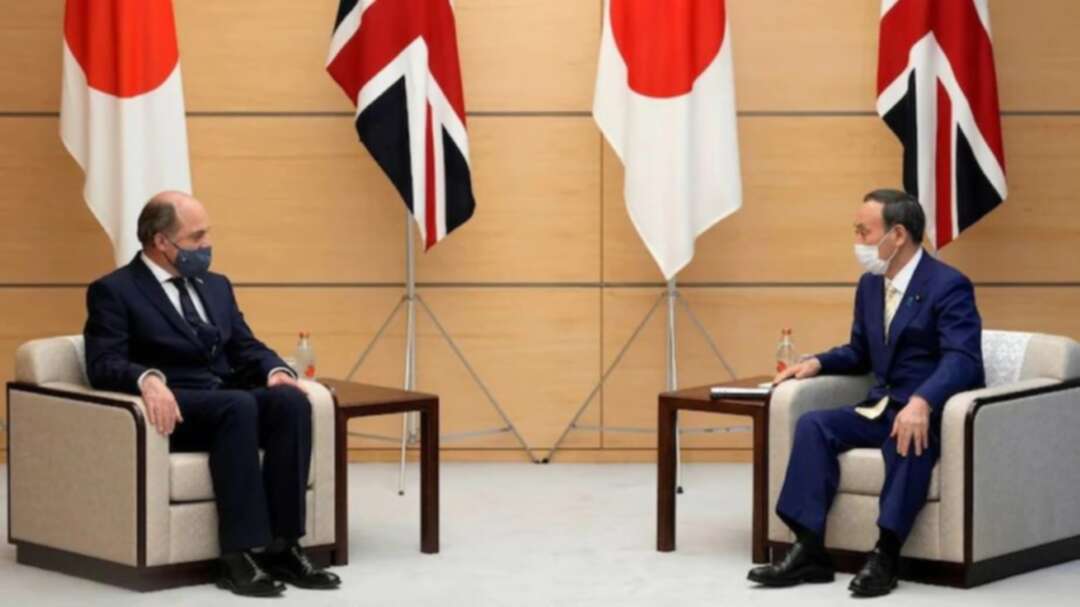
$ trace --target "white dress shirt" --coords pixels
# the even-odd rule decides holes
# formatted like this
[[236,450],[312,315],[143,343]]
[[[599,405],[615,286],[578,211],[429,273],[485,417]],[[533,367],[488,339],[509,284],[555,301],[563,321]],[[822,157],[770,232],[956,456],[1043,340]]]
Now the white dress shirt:
[[[175,277],[155,262],[143,252],[141,258],[161,285],[174,308],[182,318],[184,317],[180,301],[180,293],[177,285],[170,281]],[[201,320],[209,323],[207,315],[200,297],[188,284],[188,280],[184,279],[183,283]]]
[[904,296],[912,278],[915,270],[919,263],[923,254],[921,246],[915,254],[897,273],[891,281],[891,286],[898,291],[901,298]]

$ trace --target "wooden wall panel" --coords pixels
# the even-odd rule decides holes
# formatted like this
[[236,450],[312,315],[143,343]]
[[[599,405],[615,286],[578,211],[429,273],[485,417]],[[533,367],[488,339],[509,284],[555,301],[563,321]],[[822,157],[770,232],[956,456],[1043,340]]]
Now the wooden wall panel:
[[58,111],[60,100],[63,0],[40,0],[29,2],[14,0],[3,0],[0,4],[4,17],[0,22],[0,82],[5,83],[0,89],[0,111]]
[[[864,194],[877,187],[897,187],[900,180],[900,146],[881,121],[874,117],[745,117],[739,120],[744,198],[741,210],[712,228],[698,240],[696,257],[678,278],[688,282],[854,282],[860,273],[851,253],[853,215]],[[1080,117],[1014,116],[1003,119],[1009,182],[1009,199],[942,252],[942,256],[979,282],[1080,281],[1080,271],[1071,258],[1080,233],[1080,223],[1074,218],[1075,192],[1080,180],[1073,166],[1080,151]],[[663,280],[627,216],[622,189],[623,169],[609,148],[604,155],[604,280],[615,282],[656,281]]]
[[[813,352],[833,344],[849,330],[853,290],[845,288],[685,288],[682,293],[738,376],[771,375],[775,367],[775,349],[782,327],[793,328],[793,340],[799,352]],[[660,308],[609,380],[604,392],[604,423],[609,426],[656,428],[657,394],[665,389],[666,324],[665,303]],[[605,293],[604,334],[604,361],[609,365],[659,295],[661,289],[611,289]],[[681,388],[729,379],[724,368],[682,308],[677,311],[678,381]],[[691,447],[746,448],[750,446],[751,435],[741,432],[685,436],[684,444]],[[744,418],[701,414],[685,414],[680,417],[684,427],[716,427],[750,425]],[[655,447],[655,434],[607,432],[604,438],[604,447]]]
[[590,118],[486,118],[471,121],[471,152],[477,210],[474,218],[425,255],[418,254],[418,277],[423,282],[594,282],[600,279],[601,218],[599,205],[601,139]]
[[[603,0],[459,0],[455,3],[469,117],[477,217],[417,263],[422,282],[452,284],[422,291],[540,456],[545,453],[660,290],[620,284],[662,281],[625,214],[619,165],[590,119]],[[322,374],[342,377],[401,295],[404,215],[399,197],[353,135],[350,105],[323,70],[337,1],[237,0],[226,2],[175,0],[183,63],[194,185],[215,222],[216,267],[240,284],[239,296],[256,331],[286,355],[294,350],[297,330],[313,331]],[[853,284],[859,272],[850,252],[850,216],[866,190],[900,181],[899,145],[873,112],[880,2],[873,0],[729,0],[745,196],[743,210],[699,239],[697,259],[680,276],[686,295],[740,375],[770,371],[778,330],[791,325],[800,352],[826,347],[847,334],[853,288],[813,283]],[[1074,0],[991,1],[1011,197],[941,255],[975,279],[986,326],[1080,335],[1073,310],[1080,301],[1080,270],[1071,262],[1080,227],[1073,209],[1080,130],[1080,39],[1074,35],[1080,7]],[[0,1],[0,82],[0,217],[0,314],[9,321],[0,331],[0,355],[12,358],[16,345],[32,337],[79,331],[83,320],[83,285],[112,267],[108,242],[82,200],[82,175],[57,138],[63,0]],[[656,394],[664,387],[664,318],[657,315],[581,423],[649,427],[654,426]],[[497,417],[426,320],[420,320],[420,387],[443,394],[445,432],[473,431],[497,425]],[[571,433],[566,460],[651,457],[652,434]],[[725,374],[685,316],[679,314],[681,385],[722,379]],[[359,374],[359,379],[396,386],[402,379],[403,320],[399,318]],[[688,435],[693,457],[745,459],[749,434]],[[521,460],[509,435],[494,435],[445,444],[461,457]],[[397,435],[400,417],[356,422],[355,431]],[[374,458],[393,453],[393,445],[354,437],[351,447]],[[686,415],[687,427],[742,425],[745,419]]]
[[279,118],[243,118],[198,118],[189,121],[195,194],[205,203],[210,214],[218,269],[238,282],[382,282],[403,280],[404,205],[387,179],[357,141],[348,119],[317,117]]
[[[875,106],[880,2],[859,0],[734,0],[728,2],[734,49],[737,102],[741,111],[873,111]],[[1074,77],[1080,67],[1080,44],[1072,32],[1080,19],[1080,6],[1072,0],[1041,0],[1037,2],[991,0],[990,9],[1001,104],[1005,111],[1077,110],[1080,106],[1080,82]]]
[[798,2],[779,0],[735,0],[727,2],[733,52],[737,108],[742,111],[776,111],[871,110],[874,104],[877,55],[878,18],[880,11],[880,2],[857,0],[802,0]]
[[[348,119],[323,117],[261,118],[200,118],[191,121],[196,193],[206,202],[213,217],[222,270],[240,282],[380,282],[404,280],[404,205],[396,190],[358,142]],[[599,136],[588,120],[575,118],[481,118],[472,121],[474,191],[478,201],[476,216],[427,255],[418,241],[418,275],[420,280],[444,282],[537,282],[596,281],[599,276],[600,233],[599,184]]]
[[[591,289],[486,288],[476,289],[442,288],[422,290],[421,294],[528,443],[543,455],[569,420],[576,402],[583,398],[599,376],[600,293]],[[254,329],[283,355],[294,352],[297,331],[311,330],[320,375],[344,378],[400,296],[399,289],[372,289],[240,288],[238,296]],[[427,316],[418,309],[418,389],[441,395],[443,433],[456,433],[504,427],[502,421]],[[401,314],[356,375],[357,380],[386,385],[401,385],[405,318]],[[514,449],[518,443],[507,433],[447,442],[446,447]],[[355,431],[395,435],[401,430],[399,416],[372,422],[358,422]],[[598,436],[573,436],[567,446],[598,447]],[[382,443],[354,439],[353,447],[387,447]]]
[[110,270],[113,265],[111,244],[82,198],[82,171],[61,144],[58,134],[58,120],[46,117],[17,119],[0,117],[0,204],[0,283],[67,283],[87,281]]
[[[348,111],[349,103],[323,71],[337,1],[241,0],[214,2],[177,0],[175,4],[189,111]],[[860,0],[734,0],[729,3],[739,109],[746,111],[874,110],[879,2]],[[600,29],[601,0],[554,0],[547,2],[522,2],[514,0],[460,0],[456,5],[467,104],[472,111],[585,111],[590,109]],[[1080,85],[1074,75],[1080,67],[1080,44],[1072,33],[1080,15],[1080,6],[1071,0],[1024,2],[996,0],[990,3],[1002,105],[1005,110],[1075,110],[1080,108]],[[63,0],[7,0],[2,3],[7,18],[0,24],[0,81],[21,83],[0,91],[0,111],[55,111],[58,107]]]
[[[348,119],[333,117],[200,117],[189,120],[194,188],[211,213],[216,251],[215,267],[238,282],[399,282],[404,280],[404,207],[399,195],[357,140]],[[447,282],[594,282],[599,279],[600,248],[599,167],[600,137],[590,121],[580,118],[482,118],[473,121],[473,162],[478,210],[476,217],[429,254],[418,253],[420,280]],[[56,118],[0,119],[0,136],[11,144],[0,148],[0,177],[7,185],[0,209],[0,280],[7,282],[87,282],[108,271],[112,265],[108,242],[82,200],[80,170],[63,148],[56,134]]]

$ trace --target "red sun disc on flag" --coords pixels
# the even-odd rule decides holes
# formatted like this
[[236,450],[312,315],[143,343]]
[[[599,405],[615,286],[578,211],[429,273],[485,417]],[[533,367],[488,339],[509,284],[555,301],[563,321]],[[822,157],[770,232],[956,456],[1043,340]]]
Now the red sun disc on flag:
[[715,59],[723,43],[726,19],[724,0],[611,0],[610,11],[611,27],[617,47],[627,66],[630,88],[640,94],[651,97],[666,98],[684,95],[691,90],[695,81]]
[[155,89],[161,85],[173,71],[178,61],[178,51],[171,0],[67,0],[64,29],[67,45],[85,73],[90,87],[118,97],[134,97]]

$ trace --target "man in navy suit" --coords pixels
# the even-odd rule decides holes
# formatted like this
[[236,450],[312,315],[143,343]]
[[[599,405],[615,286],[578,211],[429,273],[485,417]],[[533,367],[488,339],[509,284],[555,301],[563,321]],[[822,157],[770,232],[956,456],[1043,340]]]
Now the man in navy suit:
[[941,413],[947,399],[959,392],[983,387],[984,377],[981,349],[981,319],[975,304],[973,285],[963,274],[930,256],[921,246],[926,219],[917,199],[897,190],[877,190],[867,195],[856,214],[854,253],[866,272],[858,283],[850,342],[789,367],[775,378],[775,382],[812,377],[819,374],[873,374],[876,383],[863,402],[850,407],[806,413],[797,422],[788,469],[776,508],[778,515],[795,533],[797,540],[781,564],[752,569],[748,579],[767,586],[790,586],[806,582],[832,582],[834,573],[823,543],[827,515],[839,483],[838,455],[853,448],[881,448],[885,463],[885,479],[880,496],[879,541],[849,588],[858,596],[881,596],[896,588],[899,553],[928,494],[931,473],[939,457]]
[[[296,543],[305,533],[305,500],[311,451],[311,406],[287,363],[254,336],[238,307],[232,285],[226,277],[208,271],[211,259],[211,235],[207,211],[197,199],[179,192],[164,192],[152,198],[141,212],[136,230],[143,249],[129,264],[90,284],[87,295],[88,317],[84,330],[88,377],[94,388],[140,394],[149,420],[159,433],[169,437],[171,451],[207,451],[218,515],[222,570],[219,586],[247,596],[278,596],[284,589],[283,580],[305,588],[333,588],[341,583],[337,576],[313,566]],[[261,468],[258,449],[265,450]]]

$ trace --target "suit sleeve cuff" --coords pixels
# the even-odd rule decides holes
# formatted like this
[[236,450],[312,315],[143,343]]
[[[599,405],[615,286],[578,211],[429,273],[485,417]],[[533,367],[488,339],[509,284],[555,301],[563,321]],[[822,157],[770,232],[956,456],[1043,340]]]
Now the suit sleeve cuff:
[[298,379],[297,375],[291,368],[284,366],[280,366],[272,368],[267,376],[267,382],[268,384],[270,379],[276,372],[283,372],[287,374],[294,379]]
[[143,381],[148,377],[152,375],[158,377],[161,381],[167,385],[167,378],[160,370],[156,369],[148,369],[141,374],[140,374],[136,382],[137,387],[141,390]]

